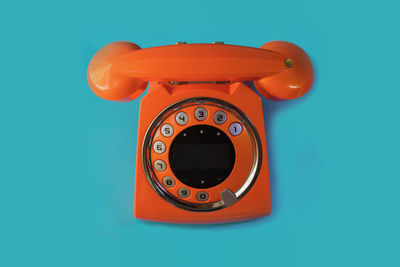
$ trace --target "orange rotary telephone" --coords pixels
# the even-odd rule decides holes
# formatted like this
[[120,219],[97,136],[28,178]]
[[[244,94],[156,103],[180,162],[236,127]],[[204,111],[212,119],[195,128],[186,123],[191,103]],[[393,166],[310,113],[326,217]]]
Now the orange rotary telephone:
[[252,81],[260,94],[272,100],[287,100],[302,96],[310,89],[314,77],[311,61],[305,52],[297,46],[288,42],[275,41],[264,44],[261,48],[228,45],[218,42],[211,44],[180,44],[142,49],[137,45],[127,42],[117,42],[109,44],[98,51],[90,62],[87,75],[90,87],[97,96],[109,100],[125,102],[137,98],[146,88],[150,81],[148,94],[141,100],[137,147],[135,198],[135,217],[148,220],[179,223],[218,223],[245,220],[267,215],[271,212],[270,188],[263,113],[261,99],[244,81]]

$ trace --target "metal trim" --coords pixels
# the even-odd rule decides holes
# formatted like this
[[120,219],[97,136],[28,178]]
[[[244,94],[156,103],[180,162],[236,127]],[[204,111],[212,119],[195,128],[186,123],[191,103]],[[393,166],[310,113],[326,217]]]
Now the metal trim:
[[176,102],[163,110],[152,122],[146,131],[141,153],[142,157],[142,165],[147,179],[151,187],[164,199],[176,207],[191,211],[200,212],[205,212],[218,210],[226,207],[232,204],[226,205],[222,198],[220,201],[208,203],[193,203],[179,199],[167,191],[161,184],[156,177],[150,158],[151,146],[155,132],[162,124],[164,120],[176,111],[184,107],[195,105],[209,105],[218,107],[227,111],[234,115],[243,125],[250,135],[253,148],[253,165],[245,182],[234,194],[237,200],[237,201],[244,197],[255,183],[261,168],[262,160],[262,148],[259,135],[251,120],[239,109],[233,105],[229,103],[219,99],[204,97],[195,97]]

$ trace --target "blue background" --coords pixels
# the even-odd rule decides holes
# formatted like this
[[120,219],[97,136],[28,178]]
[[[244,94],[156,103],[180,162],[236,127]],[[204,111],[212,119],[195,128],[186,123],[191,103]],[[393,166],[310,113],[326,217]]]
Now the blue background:
[[[0,4],[0,87],[1,96],[0,238],[0,266],[340,266],[400,266],[399,161],[399,7],[394,1],[260,1],[72,1],[5,1]],[[139,102],[119,103],[105,101],[95,96],[88,88],[85,73],[90,59],[97,50],[108,43],[120,40],[134,41],[143,47],[171,44],[177,41],[198,42],[223,41],[227,43],[259,47],[269,40],[284,40],[296,43],[309,53],[316,70],[316,80],[310,92],[300,99],[278,103],[265,100],[264,104],[271,172],[273,211],[272,216],[248,222],[220,225],[174,225],[133,220],[134,169]]]

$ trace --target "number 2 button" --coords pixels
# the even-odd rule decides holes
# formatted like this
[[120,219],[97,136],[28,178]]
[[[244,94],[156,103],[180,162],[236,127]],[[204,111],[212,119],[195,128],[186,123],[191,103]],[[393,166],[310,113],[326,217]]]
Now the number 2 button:
[[215,123],[220,125],[221,124],[225,123],[227,119],[227,116],[225,112],[220,110],[218,111],[214,114],[214,121]]

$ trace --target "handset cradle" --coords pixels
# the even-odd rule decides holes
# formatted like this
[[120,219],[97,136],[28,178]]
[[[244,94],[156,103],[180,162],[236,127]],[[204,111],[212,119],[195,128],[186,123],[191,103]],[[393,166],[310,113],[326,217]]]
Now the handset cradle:
[[135,181],[135,217],[148,220],[178,223],[216,223],[246,220],[270,214],[271,204],[267,152],[261,98],[249,87],[247,82],[253,82],[255,87],[262,96],[277,101],[293,99],[304,95],[311,87],[314,78],[312,64],[306,53],[296,45],[281,41],[273,41],[265,44],[260,48],[221,44],[179,44],[141,49],[138,45],[128,42],[117,42],[109,44],[98,51],[90,62],[87,75],[90,87],[95,94],[104,99],[125,102],[138,98],[150,84],[148,92],[141,100],[138,134]]

